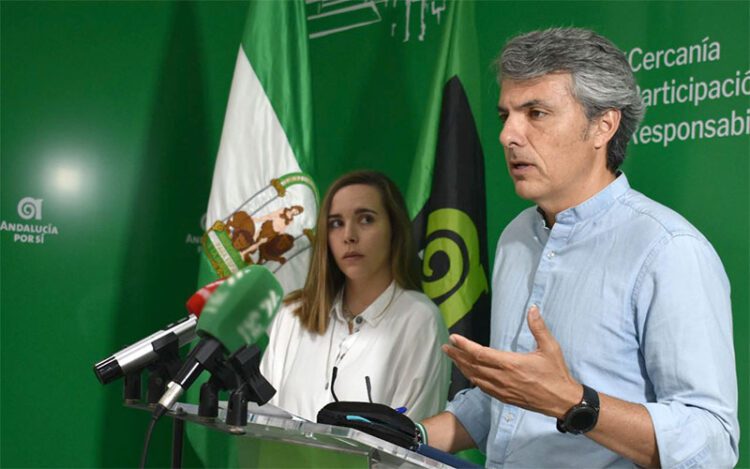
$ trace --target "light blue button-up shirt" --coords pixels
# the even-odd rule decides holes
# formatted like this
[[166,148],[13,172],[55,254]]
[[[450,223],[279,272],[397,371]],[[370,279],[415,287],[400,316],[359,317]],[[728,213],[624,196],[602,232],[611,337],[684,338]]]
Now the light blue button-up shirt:
[[[534,207],[525,210],[508,225],[498,241],[493,276],[491,348],[526,353],[537,349],[526,320],[527,308],[536,303],[547,325],[561,347],[573,378],[598,391],[629,402],[643,403],[653,420],[662,467],[732,467],[738,459],[737,389],[728,280],[720,260],[710,243],[680,215],[631,189],[624,174],[588,201],[558,214],[551,230]],[[486,456],[488,467],[630,467],[634,464],[583,435],[562,434],[556,430],[554,418],[505,404],[475,389],[458,395],[448,408],[460,421]]]

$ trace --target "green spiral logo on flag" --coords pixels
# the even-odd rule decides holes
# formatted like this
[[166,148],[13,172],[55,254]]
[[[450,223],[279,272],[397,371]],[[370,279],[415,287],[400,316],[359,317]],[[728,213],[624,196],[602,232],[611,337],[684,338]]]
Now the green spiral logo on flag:
[[449,327],[453,326],[470,311],[482,293],[488,292],[488,282],[481,264],[479,235],[470,216],[458,209],[445,208],[433,211],[428,217],[423,264],[423,291],[438,304]]

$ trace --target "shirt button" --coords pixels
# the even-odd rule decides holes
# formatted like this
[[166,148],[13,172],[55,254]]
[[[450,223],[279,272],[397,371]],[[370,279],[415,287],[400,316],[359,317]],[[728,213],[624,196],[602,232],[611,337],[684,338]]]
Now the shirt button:
[[363,320],[362,318],[358,316],[358,317],[355,318],[355,322],[358,324],[361,324]]
[[553,251],[550,251],[547,255],[547,257],[551,259],[552,258],[557,254]]
[[504,418],[505,418],[505,421],[509,423],[513,421],[514,417],[512,414],[506,414]]

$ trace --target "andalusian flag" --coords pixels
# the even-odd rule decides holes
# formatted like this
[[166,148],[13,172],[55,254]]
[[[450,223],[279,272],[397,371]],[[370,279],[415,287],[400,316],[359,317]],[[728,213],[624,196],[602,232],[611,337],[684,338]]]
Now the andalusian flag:
[[[287,293],[302,287],[306,276],[310,251],[310,239],[317,215],[317,189],[307,173],[312,170],[312,118],[310,76],[304,3],[300,1],[255,1],[250,3],[246,25],[239,49],[218,153],[216,161],[206,217],[207,230],[202,239],[203,254],[199,284],[203,285],[214,279],[227,276],[250,264],[262,264],[274,272]],[[257,451],[245,448],[252,439],[230,438],[199,426],[188,426],[187,431],[192,450],[206,467],[246,466],[257,457]],[[189,401],[198,402],[199,379],[189,390]]]
[[257,1],[250,4],[246,26],[239,49],[220,145],[216,161],[206,219],[207,231],[202,240],[205,263],[202,267],[200,283],[204,284],[216,277],[225,277],[250,264],[263,264],[276,274],[287,293],[302,286],[307,272],[311,237],[317,214],[317,189],[308,174],[312,160],[312,112],[306,20],[303,1]]
[[[449,10],[440,61],[429,104],[431,111],[420,140],[420,166],[433,168],[431,172],[425,171],[412,182],[410,194],[424,193],[426,200],[414,221],[415,234],[418,240],[422,261],[422,285],[425,293],[439,306],[450,332],[463,335],[484,345],[489,345],[490,313],[490,291],[487,272],[488,258],[487,253],[486,214],[483,154],[472,109],[470,96],[476,100],[480,91],[478,74],[480,67],[474,22],[474,2],[454,2]],[[470,385],[454,365],[449,396]]]

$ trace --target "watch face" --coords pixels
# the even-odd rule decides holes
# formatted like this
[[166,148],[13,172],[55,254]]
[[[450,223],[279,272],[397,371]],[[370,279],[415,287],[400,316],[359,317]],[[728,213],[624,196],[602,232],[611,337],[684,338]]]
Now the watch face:
[[574,409],[570,414],[566,423],[567,428],[575,432],[581,433],[590,430],[596,424],[597,418],[597,413],[594,408],[587,406],[581,406]]

